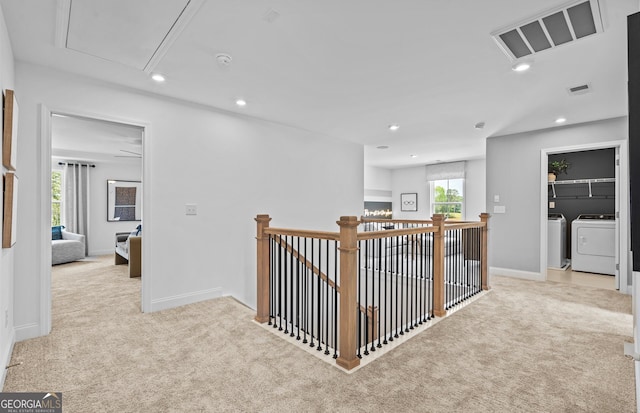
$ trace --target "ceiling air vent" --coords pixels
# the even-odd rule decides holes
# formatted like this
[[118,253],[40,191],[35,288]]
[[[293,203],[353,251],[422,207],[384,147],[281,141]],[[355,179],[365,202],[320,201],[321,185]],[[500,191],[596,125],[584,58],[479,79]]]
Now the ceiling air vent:
[[549,10],[537,16],[525,19],[518,23],[492,33],[491,34],[498,45],[507,55],[510,59],[514,60],[560,46],[603,31],[598,0],[580,0],[568,3],[559,8]]

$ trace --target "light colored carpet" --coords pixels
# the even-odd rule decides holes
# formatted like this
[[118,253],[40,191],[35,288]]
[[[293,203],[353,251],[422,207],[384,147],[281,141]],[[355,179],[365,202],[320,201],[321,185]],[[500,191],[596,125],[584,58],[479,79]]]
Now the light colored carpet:
[[4,391],[62,391],[64,412],[161,412],[292,411],[369,412],[631,412],[635,411],[633,361],[623,356],[623,343],[632,339],[631,299],[615,292],[555,283],[540,283],[504,278],[493,279],[493,291],[353,374],[346,374],[271,334],[252,322],[254,312],[228,297],[151,314],[140,314],[140,279],[128,279],[125,266],[114,267],[110,256],[95,262],[81,262],[54,267],[53,280],[53,330],[51,335],[16,344],[11,364],[23,363],[8,370]]

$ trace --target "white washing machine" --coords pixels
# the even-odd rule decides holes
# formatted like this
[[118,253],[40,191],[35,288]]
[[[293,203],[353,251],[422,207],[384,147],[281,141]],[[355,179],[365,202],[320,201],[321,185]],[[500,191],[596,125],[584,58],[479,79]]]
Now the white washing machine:
[[567,264],[566,251],[566,219],[562,214],[554,213],[549,213],[548,216],[548,267],[562,268]]
[[611,275],[615,275],[615,216],[612,214],[581,214],[572,223],[572,253],[571,264],[573,270]]

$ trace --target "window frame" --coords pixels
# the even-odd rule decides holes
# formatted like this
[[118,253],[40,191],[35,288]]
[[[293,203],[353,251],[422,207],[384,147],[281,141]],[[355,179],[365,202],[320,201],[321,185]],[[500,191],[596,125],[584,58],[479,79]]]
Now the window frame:
[[[448,205],[460,205],[460,218],[451,218],[447,216],[447,219],[464,221],[466,218],[466,178],[452,178],[450,179],[440,179],[432,181],[429,181],[431,215],[435,214],[436,208],[437,206]],[[451,188],[450,181],[461,181],[462,193],[462,201],[460,202],[457,201],[453,202],[449,201],[445,202],[439,202],[435,201],[436,196],[435,192],[436,186],[436,182],[440,182],[443,181],[447,181],[447,187],[445,191]]]

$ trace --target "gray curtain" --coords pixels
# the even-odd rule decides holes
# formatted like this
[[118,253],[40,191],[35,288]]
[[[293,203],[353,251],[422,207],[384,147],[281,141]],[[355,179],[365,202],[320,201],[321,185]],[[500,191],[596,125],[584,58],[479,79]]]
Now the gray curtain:
[[85,235],[85,256],[88,255],[89,246],[88,229],[89,187],[89,181],[90,167],[87,165],[73,164],[66,164],[63,166],[64,176],[64,195],[63,202],[64,222],[62,223],[67,231],[79,234]]

